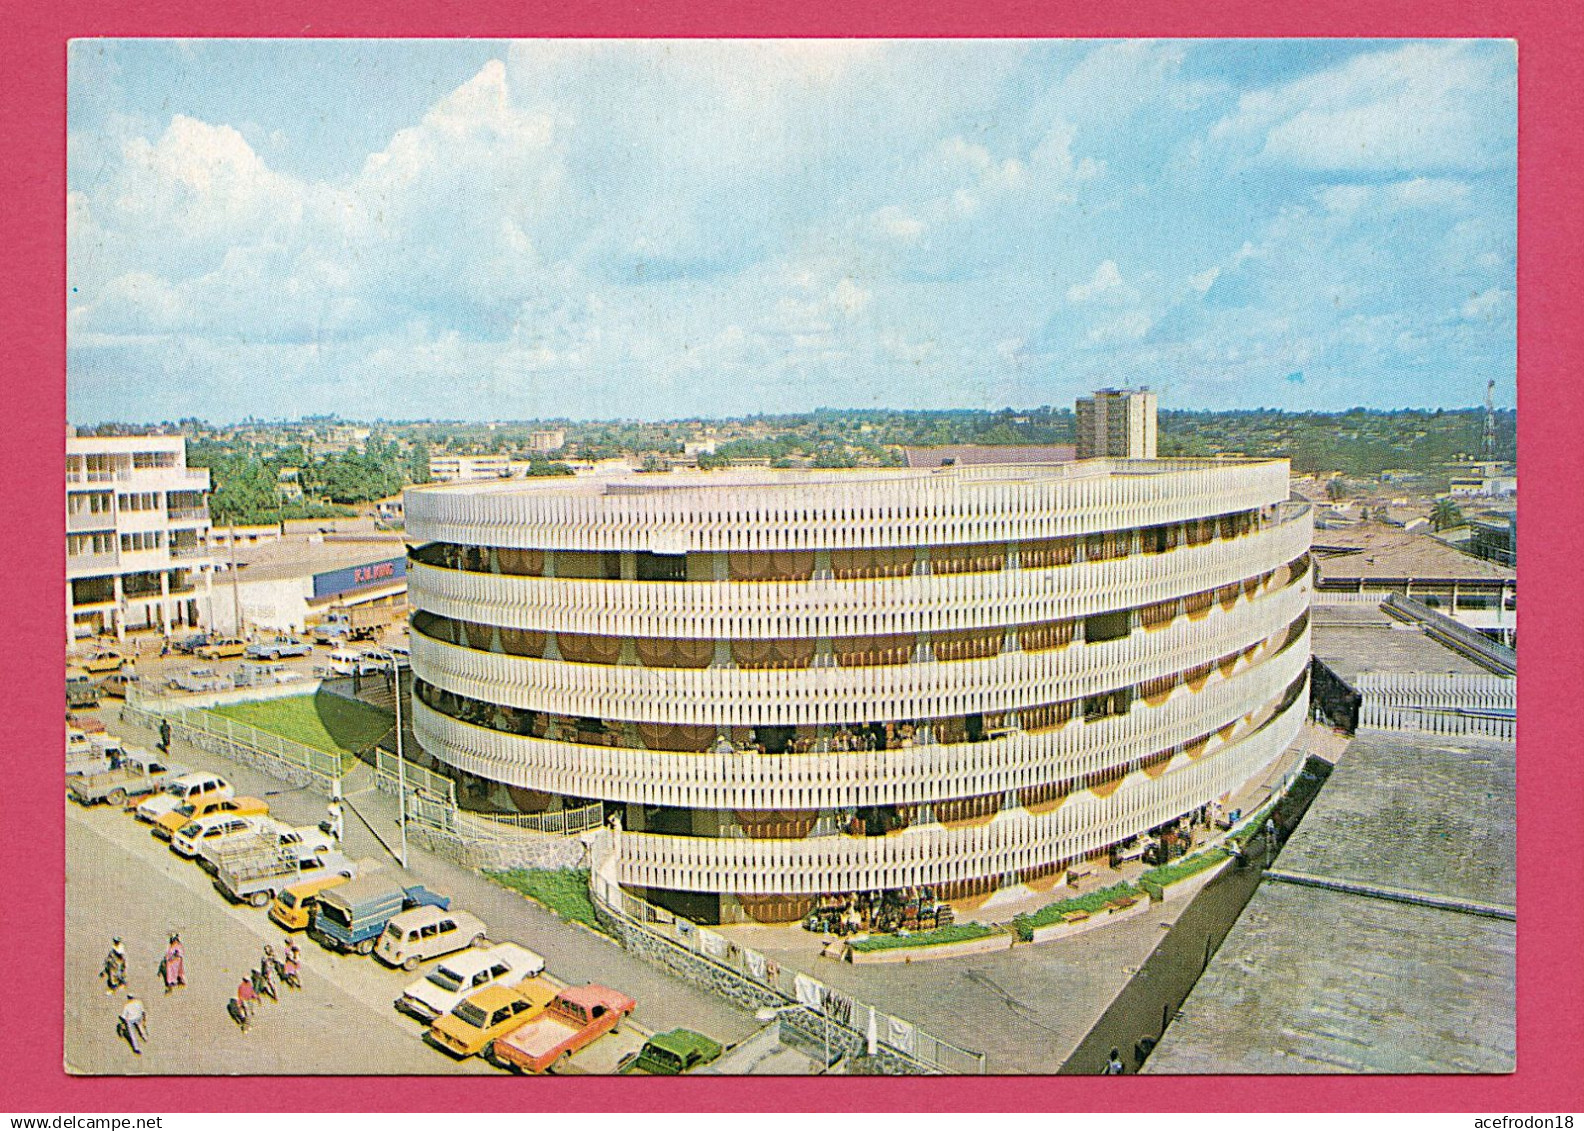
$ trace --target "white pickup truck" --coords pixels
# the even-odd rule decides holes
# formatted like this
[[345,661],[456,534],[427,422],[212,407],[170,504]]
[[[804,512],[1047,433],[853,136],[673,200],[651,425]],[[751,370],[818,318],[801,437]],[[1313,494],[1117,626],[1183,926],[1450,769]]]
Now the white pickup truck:
[[217,868],[215,886],[228,899],[261,908],[267,906],[279,892],[292,885],[333,875],[354,877],[359,867],[339,851],[322,851],[299,857],[291,848],[277,844],[272,847],[260,844],[251,852],[226,854]]

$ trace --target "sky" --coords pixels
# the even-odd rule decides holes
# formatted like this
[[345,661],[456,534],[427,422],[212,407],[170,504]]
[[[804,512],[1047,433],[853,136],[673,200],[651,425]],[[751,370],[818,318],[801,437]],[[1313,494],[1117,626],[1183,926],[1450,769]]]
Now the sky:
[[67,248],[68,416],[73,422],[274,419],[326,413],[361,419],[673,419],[845,408],[993,408],[1065,404],[1102,385],[1152,386],[1163,409],[1457,407],[1516,398],[1516,48],[1510,41],[417,41],[75,40],[69,52]]

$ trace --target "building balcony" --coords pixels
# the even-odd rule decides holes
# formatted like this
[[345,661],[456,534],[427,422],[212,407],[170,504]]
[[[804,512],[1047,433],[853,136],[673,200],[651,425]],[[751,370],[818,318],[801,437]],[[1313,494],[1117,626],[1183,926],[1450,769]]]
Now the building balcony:
[[119,553],[114,552],[100,554],[67,555],[67,576],[76,577],[121,573]]
[[1285,713],[1248,738],[1153,778],[1139,771],[1104,796],[1092,791],[1078,791],[1053,811],[1034,813],[1020,807],[1003,810],[987,823],[967,827],[920,824],[887,836],[772,840],[695,837],[626,832],[619,837],[618,874],[623,885],[733,894],[806,894],[944,884],[1009,873],[1079,858],[1187,813],[1238,788],[1260,774],[1288,748],[1306,717],[1308,697],[1301,697]]
[[107,511],[67,513],[66,528],[68,533],[108,532],[114,530],[116,526],[115,516]]
[[692,753],[592,745],[519,735],[452,718],[415,696],[412,702],[413,730],[420,745],[434,757],[471,773],[516,787],[623,802],[687,807],[800,809],[919,803],[1035,787],[1104,770],[1136,756],[1186,743],[1257,713],[1277,701],[1309,665],[1308,633],[1283,652],[1229,676],[1213,672],[1199,692],[1183,686],[1158,706],[1137,702],[1129,713],[1088,723],[1075,720],[1043,731],[1018,731],[980,742],[929,743],[891,750],[769,755],[750,753]]

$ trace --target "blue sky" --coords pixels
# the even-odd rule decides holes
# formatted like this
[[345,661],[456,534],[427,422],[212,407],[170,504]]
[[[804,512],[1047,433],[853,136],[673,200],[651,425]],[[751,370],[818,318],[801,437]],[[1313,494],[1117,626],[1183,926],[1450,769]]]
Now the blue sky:
[[1064,403],[1101,384],[1150,384],[1166,408],[1463,406],[1478,403],[1491,377],[1502,405],[1515,398],[1516,53],[1501,41],[606,42],[77,40],[70,49],[68,172],[68,417],[75,422],[336,414],[368,418],[670,418],[843,407],[997,407]]

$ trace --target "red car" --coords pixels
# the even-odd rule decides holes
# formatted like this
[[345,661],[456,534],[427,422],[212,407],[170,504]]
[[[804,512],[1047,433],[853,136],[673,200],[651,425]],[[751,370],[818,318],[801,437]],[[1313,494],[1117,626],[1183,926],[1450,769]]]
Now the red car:
[[590,984],[563,990],[537,1018],[494,1042],[493,1055],[497,1061],[519,1073],[542,1073],[569,1060],[575,1052],[607,1033],[617,1031],[621,1023],[636,1007],[635,1000],[608,987]]

